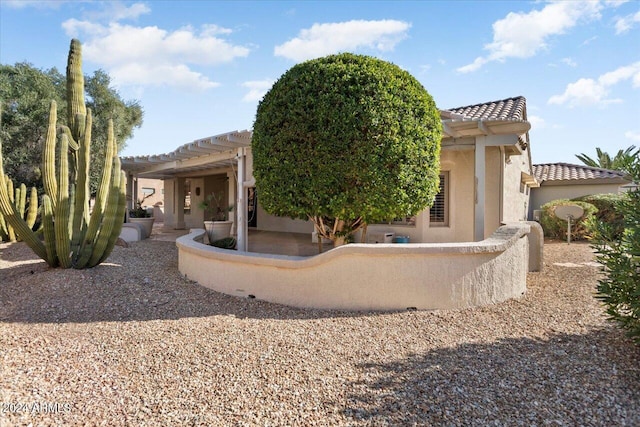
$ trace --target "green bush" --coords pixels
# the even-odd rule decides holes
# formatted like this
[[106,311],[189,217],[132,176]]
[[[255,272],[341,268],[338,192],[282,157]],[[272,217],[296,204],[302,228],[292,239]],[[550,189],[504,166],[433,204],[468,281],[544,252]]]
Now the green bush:
[[258,106],[252,142],[254,161],[254,173],[263,208],[270,214],[313,220],[318,235],[338,242],[364,225],[416,214],[432,203],[438,190],[440,145],[442,128],[439,112],[432,98],[419,81],[396,65],[371,57],[344,53],[304,62],[291,68],[276,82]]
[[215,241],[211,243],[212,246],[224,249],[235,249],[236,245],[236,239],[232,237],[225,237],[227,238],[220,239]]
[[582,217],[576,220],[572,221],[571,234],[571,240],[586,240],[591,233],[591,230],[588,224],[590,219],[597,212],[597,208],[593,205],[589,203],[564,199],[558,199],[544,204],[541,208],[542,212],[541,214],[540,223],[543,229],[545,237],[557,239],[566,239],[567,229],[567,221],[559,218],[554,215],[554,210],[557,206],[574,205],[578,205],[584,209],[584,213]]
[[[618,322],[636,344],[640,344],[640,187],[632,191],[625,193],[616,204],[616,210],[623,216],[624,229],[620,237],[616,237],[614,227],[607,223],[600,221],[596,221],[593,245],[597,252],[597,261],[604,266],[604,276],[599,281],[596,297],[604,303],[609,319]],[[640,183],[640,158],[636,156],[629,160],[626,168],[629,172],[634,182]]]
[[621,237],[624,230],[624,219],[621,213],[617,209],[616,205],[621,200],[622,195],[614,193],[609,193],[607,194],[602,194],[588,195],[573,199],[575,201],[579,201],[589,203],[595,206],[597,210],[595,217],[596,220],[610,225],[615,238],[618,239]]

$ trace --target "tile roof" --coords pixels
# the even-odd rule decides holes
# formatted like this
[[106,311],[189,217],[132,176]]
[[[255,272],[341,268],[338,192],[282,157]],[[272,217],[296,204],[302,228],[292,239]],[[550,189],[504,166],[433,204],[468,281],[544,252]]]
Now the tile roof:
[[565,163],[549,163],[547,164],[539,164],[533,165],[534,176],[538,182],[548,181],[567,180],[596,179],[609,179],[626,180],[623,172],[592,167],[581,165],[577,165]]
[[445,110],[457,114],[462,115],[465,119],[476,120],[482,119],[485,120],[526,120],[526,99],[521,96],[501,100],[450,109]]

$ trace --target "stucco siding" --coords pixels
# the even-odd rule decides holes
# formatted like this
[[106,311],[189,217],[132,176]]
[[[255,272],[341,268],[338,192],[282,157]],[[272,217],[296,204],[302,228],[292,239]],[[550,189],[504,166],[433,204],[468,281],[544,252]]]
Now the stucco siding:
[[488,239],[481,242],[440,244],[414,244],[346,245],[313,257],[295,257],[231,251],[210,247],[194,241],[204,235],[203,230],[194,230],[190,235],[179,238],[176,243],[179,250],[179,271],[187,277],[217,291],[241,297],[252,296],[261,300],[307,308],[358,310],[401,310],[411,307],[424,310],[461,308],[486,305],[521,296],[526,291],[526,281],[529,225],[522,224],[501,228]]
[[532,173],[529,167],[529,160],[527,154],[509,156],[509,160],[504,166],[504,184],[503,207],[503,216],[502,221],[507,223],[526,220],[529,206],[530,188],[526,185],[522,183],[522,172],[531,175]]
[[484,230],[484,237],[486,238],[492,234],[500,225],[501,219],[501,205],[502,195],[501,186],[503,162],[499,147],[487,147],[485,154],[485,207]]
[[574,184],[568,185],[543,185],[541,187],[532,189],[531,194],[531,199],[529,213],[529,218],[533,217],[533,210],[540,209],[541,206],[553,200],[562,199],[572,199],[578,197],[595,194],[618,193],[620,188],[619,184],[578,185]]

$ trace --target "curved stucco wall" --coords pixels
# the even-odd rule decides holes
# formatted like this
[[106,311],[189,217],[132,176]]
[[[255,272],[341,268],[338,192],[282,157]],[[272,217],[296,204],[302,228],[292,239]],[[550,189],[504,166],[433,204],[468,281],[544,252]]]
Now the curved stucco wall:
[[490,304],[521,296],[526,291],[526,276],[528,265],[528,242],[529,224],[501,226],[490,238],[479,242],[438,244],[349,244],[313,257],[298,257],[223,250],[200,243],[205,230],[194,230],[176,241],[179,251],[179,269],[182,274],[204,286],[223,293],[243,297],[254,296],[258,299],[303,308],[355,310],[399,310],[411,307],[423,310],[463,308]]

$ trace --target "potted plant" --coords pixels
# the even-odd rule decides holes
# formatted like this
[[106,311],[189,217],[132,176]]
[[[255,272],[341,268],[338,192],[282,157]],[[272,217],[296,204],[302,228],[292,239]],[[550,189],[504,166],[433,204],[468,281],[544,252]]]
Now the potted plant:
[[205,220],[204,223],[209,242],[214,242],[218,240],[230,237],[233,221],[229,218],[229,214],[233,209],[233,205],[226,205],[224,202],[224,192],[217,193],[212,193],[206,196],[204,200],[198,206],[205,211],[205,218],[210,218],[209,220]]
[[149,213],[147,209],[143,208],[141,204],[144,200],[144,199],[136,202],[136,207],[129,210],[129,223],[138,223],[142,225],[144,232],[144,238],[148,238],[151,234],[154,221],[155,218]]

